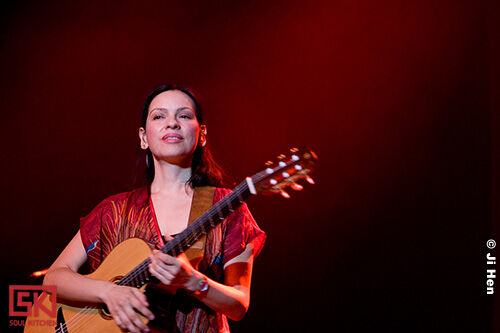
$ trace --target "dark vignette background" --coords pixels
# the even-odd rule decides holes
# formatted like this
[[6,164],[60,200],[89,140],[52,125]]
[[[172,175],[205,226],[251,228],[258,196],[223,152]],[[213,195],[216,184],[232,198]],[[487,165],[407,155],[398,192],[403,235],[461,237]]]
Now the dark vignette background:
[[78,220],[108,195],[132,189],[137,157],[137,132],[140,108],[147,94],[162,82],[179,82],[194,88],[202,97],[212,150],[234,182],[261,169],[262,163],[294,145],[309,145],[321,158],[315,176],[317,183],[287,200],[276,197],[257,197],[248,203],[261,227],[268,233],[268,241],[254,268],[251,308],[243,321],[231,324],[234,332],[331,330],[337,332],[387,331],[394,332],[493,332],[493,297],[486,295],[486,241],[498,235],[498,148],[498,63],[498,9],[490,3],[478,1],[361,1],[245,1],[237,2],[207,1],[87,2],[4,2],[1,21],[2,129],[2,274],[6,315],[9,284],[41,283],[27,278],[30,272],[48,267],[78,229]]

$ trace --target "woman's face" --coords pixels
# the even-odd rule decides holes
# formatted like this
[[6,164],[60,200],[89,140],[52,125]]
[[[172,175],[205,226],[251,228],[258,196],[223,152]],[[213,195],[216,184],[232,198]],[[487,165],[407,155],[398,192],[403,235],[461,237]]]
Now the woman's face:
[[170,90],[159,94],[150,103],[145,129],[141,127],[139,130],[139,135],[141,142],[141,147],[145,149],[149,148],[156,160],[163,160],[171,163],[180,164],[191,163],[193,153],[196,149],[201,129],[195,114],[194,104],[191,98],[184,93],[178,90]]

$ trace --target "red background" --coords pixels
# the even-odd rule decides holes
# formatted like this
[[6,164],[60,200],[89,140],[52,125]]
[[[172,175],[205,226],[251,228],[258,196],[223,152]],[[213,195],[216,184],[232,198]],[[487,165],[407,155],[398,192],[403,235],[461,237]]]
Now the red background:
[[389,331],[400,332],[492,332],[492,297],[486,295],[486,241],[495,237],[493,219],[498,213],[498,186],[496,134],[498,101],[498,10],[482,1],[360,1],[252,1],[240,2],[177,1],[121,2],[120,6],[98,1],[3,4],[1,24],[2,118],[3,159],[2,258],[3,284],[25,284],[30,272],[48,267],[78,229],[78,220],[108,195],[132,189],[136,166],[140,109],[147,94],[161,83],[176,82],[192,87],[201,95],[212,152],[230,176],[228,187],[262,168],[265,161],[295,145],[307,145],[316,151],[320,159],[315,184],[286,200],[279,197],[256,197],[248,203],[260,226],[268,233],[268,241],[254,268],[251,309],[243,321],[231,324],[234,332],[277,331],[310,331],[326,327],[337,332]]

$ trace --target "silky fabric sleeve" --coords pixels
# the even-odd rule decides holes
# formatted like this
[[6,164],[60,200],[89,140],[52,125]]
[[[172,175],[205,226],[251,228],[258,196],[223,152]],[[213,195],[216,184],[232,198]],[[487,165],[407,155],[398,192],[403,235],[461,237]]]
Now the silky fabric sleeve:
[[[242,253],[248,244],[252,242],[253,248],[253,254],[255,259],[258,256],[263,247],[266,240],[266,236],[265,232],[261,230],[249,210],[247,205],[244,202],[240,207],[233,212],[226,220],[226,231],[224,241],[224,250],[223,263],[225,263]],[[216,193],[219,200],[231,191],[224,189]]]
[[87,255],[90,265],[94,271],[99,265],[102,259],[101,250],[101,233],[103,222],[103,216],[107,215],[106,212],[109,208],[109,202],[107,199],[98,204],[87,216],[80,218],[80,233],[83,245]]

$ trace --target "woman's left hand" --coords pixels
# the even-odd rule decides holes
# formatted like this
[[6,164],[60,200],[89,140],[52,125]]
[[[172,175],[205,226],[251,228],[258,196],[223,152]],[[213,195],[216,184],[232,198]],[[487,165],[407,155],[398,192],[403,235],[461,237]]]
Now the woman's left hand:
[[197,287],[200,280],[199,273],[193,268],[185,254],[182,254],[177,257],[170,256],[158,250],[154,250],[150,256],[151,263],[149,265],[149,269],[151,274],[167,286],[175,288],[175,289],[180,288],[186,289],[188,292],[196,290]]

